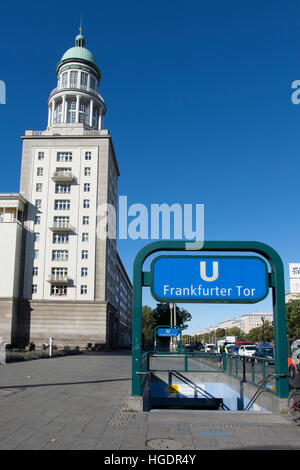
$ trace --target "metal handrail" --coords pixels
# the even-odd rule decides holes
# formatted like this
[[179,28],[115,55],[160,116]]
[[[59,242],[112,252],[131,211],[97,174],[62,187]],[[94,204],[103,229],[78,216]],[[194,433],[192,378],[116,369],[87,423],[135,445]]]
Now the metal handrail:
[[286,378],[286,375],[284,374],[268,374],[264,380],[263,380],[258,389],[254,394],[245,408],[244,411],[248,411],[250,408],[255,402],[260,394],[264,391],[263,388],[266,383],[272,378],[274,378],[278,380],[280,378]]
[[[203,389],[197,384],[187,378],[178,372],[173,370],[170,370],[170,373],[181,380],[183,380],[181,381],[195,390],[201,393],[206,398],[211,398],[215,399],[215,397],[205,390]],[[228,410],[230,409],[222,402],[222,408]]]

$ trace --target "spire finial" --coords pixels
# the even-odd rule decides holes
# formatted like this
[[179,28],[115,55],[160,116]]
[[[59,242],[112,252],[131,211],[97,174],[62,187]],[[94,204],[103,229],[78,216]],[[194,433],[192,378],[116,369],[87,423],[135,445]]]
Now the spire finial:
[[79,33],[76,38],[75,41],[75,45],[78,47],[84,47],[85,44],[85,40],[82,34],[82,29],[83,31],[82,24],[82,13],[80,16],[80,22]]

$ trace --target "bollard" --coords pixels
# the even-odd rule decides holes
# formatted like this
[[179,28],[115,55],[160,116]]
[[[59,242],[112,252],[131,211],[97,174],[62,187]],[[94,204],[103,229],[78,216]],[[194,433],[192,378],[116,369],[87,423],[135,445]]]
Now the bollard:
[[54,341],[53,337],[50,337],[49,340],[49,357],[52,357],[53,351],[53,347]]

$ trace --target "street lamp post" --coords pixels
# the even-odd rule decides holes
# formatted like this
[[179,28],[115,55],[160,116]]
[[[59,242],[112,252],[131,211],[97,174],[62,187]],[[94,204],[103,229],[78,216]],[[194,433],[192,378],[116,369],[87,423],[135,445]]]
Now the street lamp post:
[[265,341],[264,336],[265,336],[264,333],[264,317],[261,317],[262,325],[262,343],[264,344]]

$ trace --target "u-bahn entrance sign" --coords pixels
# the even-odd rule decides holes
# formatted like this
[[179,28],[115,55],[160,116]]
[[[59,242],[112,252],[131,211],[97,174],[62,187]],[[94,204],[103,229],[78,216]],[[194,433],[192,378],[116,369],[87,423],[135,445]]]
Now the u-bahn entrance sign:
[[[134,262],[133,283],[132,347],[132,396],[141,396],[141,374],[142,370],[141,331],[142,287],[149,286],[153,297],[160,301],[232,303],[253,303],[264,299],[272,288],[274,323],[275,362],[276,373],[278,377],[276,384],[276,393],[281,398],[287,398],[289,391],[288,380],[285,299],[285,294],[283,264],[277,252],[269,246],[259,242],[227,241],[207,241],[198,249],[196,243],[193,251],[212,252],[254,253],[261,256],[248,256],[244,255],[232,256],[196,256],[192,254],[185,241],[159,241],[150,244],[143,248],[137,255]],[[184,255],[160,256],[152,261],[150,272],[143,271],[143,264],[152,253],[165,251],[185,252]],[[268,261],[270,268],[270,273],[266,261]]]
[[174,301],[179,302],[200,302],[253,303],[264,299],[268,293],[268,276],[267,265],[262,258],[254,257],[223,257],[177,256],[159,256],[153,261],[151,267],[151,293],[156,300],[168,302]]

